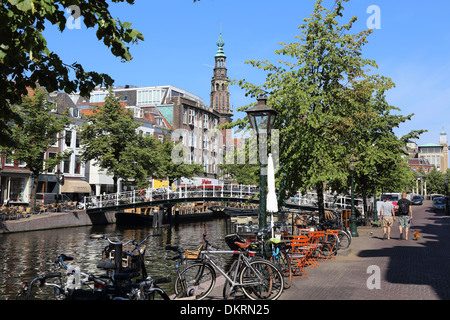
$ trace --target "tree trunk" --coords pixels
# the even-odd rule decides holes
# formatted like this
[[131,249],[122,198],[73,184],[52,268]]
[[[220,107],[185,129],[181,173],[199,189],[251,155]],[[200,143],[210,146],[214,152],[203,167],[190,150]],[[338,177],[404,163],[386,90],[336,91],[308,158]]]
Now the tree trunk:
[[31,195],[29,205],[31,208],[31,212],[36,213],[38,213],[39,210],[36,205],[36,196],[38,185],[38,181],[39,175],[38,173],[34,173],[32,174],[33,182],[33,186],[31,191]]
[[119,192],[118,191],[118,178],[115,176],[113,176],[114,192],[115,193]]
[[324,196],[323,191],[324,193],[323,184],[324,183],[320,182],[316,185],[316,189],[318,200],[319,219],[320,222],[324,222],[325,218],[325,217]]

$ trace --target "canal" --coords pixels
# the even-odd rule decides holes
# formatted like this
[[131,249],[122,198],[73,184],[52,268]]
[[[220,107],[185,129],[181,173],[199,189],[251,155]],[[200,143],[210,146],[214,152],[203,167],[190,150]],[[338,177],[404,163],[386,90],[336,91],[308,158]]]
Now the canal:
[[[0,284],[0,300],[14,300],[24,281],[28,282],[37,275],[55,270],[53,263],[59,254],[63,253],[74,257],[72,264],[80,267],[82,271],[87,273],[102,274],[101,270],[95,266],[101,261],[101,251],[107,244],[106,240],[91,240],[90,236],[94,234],[105,234],[110,237],[115,237],[123,242],[132,239],[140,241],[150,234],[161,234],[156,237],[151,237],[147,240],[146,263],[148,274],[155,278],[171,275],[172,283],[162,285],[164,289],[172,293],[173,281],[176,275],[175,268],[175,261],[170,260],[176,253],[164,249],[167,244],[177,245],[186,249],[197,249],[202,242],[202,236],[205,232],[209,241],[221,248],[228,248],[224,240],[227,230],[227,219],[215,219],[209,221],[184,224],[176,226],[166,226],[156,229],[149,227],[123,226],[114,224],[108,225],[70,228],[7,234],[0,234],[0,259],[1,263]],[[54,296],[42,291],[37,291],[37,299],[52,300]],[[224,267],[230,263],[232,257],[223,257],[221,262]]]

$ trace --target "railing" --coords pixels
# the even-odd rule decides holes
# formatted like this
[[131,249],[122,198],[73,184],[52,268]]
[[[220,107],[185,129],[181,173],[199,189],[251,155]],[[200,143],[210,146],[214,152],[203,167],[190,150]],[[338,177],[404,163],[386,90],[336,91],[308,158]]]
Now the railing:
[[[324,207],[327,209],[351,209],[351,197],[348,195],[340,195],[324,194]],[[299,193],[294,197],[288,198],[287,203],[291,204],[306,205],[317,206],[318,202],[318,198],[316,193],[310,192],[303,195]],[[363,205],[362,207],[363,200],[362,198],[358,198],[354,197],[355,205],[359,210],[363,210]],[[372,203],[373,199],[368,199],[368,203]]]
[[[242,199],[257,198],[259,193],[259,188],[250,185],[210,184],[211,185],[191,186],[184,186],[173,188],[144,189],[96,196],[92,196],[84,197],[84,205],[86,209],[104,208],[126,204],[134,204],[140,202],[151,202],[161,200],[174,200],[178,199],[182,200],[196,198],[205,198],[228,199],[232,198],[237,199]],[[325,209],[350,209],[350,196],[332,195],[325,194],[324,199]],[[296,196],[288,199],[287,203],[302,206],[317,206],[317,193],[308,193],[302,196],[300,193]],[[362,199],[356,198],[355,203],[362,203]]]
[[109,194],[105,194],[98,196],[92,196],[84,197],[84,204],[87,209],[102,208],[120,205],[121,204],[133,204],[139,202],[150,202],[160,200],[164,200],[198,198],[226,198],[247,199],[258,196],[259,189],[248,185],[228,185],[224,184],[216,185],[210,185],[206,185],[193,187],[185,186],[178,187],[174,189],[170,188],[145,189]]

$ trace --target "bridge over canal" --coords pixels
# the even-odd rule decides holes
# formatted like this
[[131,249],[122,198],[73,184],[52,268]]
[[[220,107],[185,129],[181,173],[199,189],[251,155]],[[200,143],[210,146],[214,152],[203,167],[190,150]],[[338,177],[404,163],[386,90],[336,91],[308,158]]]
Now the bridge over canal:
[[[158,208],[166,208],[165,212],[171,212],[173,208],[185,209],[193,204],[203,203],[208,205],[209,210],[236,210],[236,207],[245,208],[256,212],[259,204],[259,189],[253,186],[224,184],[214,185],[211,184],[193,187],[184,186],[180,187],[136,190],[124,192],[85,197],[84,201],[86,212],[92,214],[112,211],[126,213],[146,212],[147,214],[151,213]],[[313,193],[309,193],[305,195],[299,194],[285,202],[283,207],[286,209],[312,212],[317,210],[317,196]],[[344,196],[325,196],[325,205],[326,209],[349,209],[349,198]],[[200,213],[204,213],[203,210],[189,210],[190,214]]]

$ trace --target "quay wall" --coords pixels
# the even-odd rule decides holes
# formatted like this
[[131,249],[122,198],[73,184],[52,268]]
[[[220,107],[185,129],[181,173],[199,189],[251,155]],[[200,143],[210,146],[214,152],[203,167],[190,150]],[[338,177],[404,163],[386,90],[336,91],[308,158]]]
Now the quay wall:
[[23,218],[15,220],[6,220],[0,222],[0,233],[9,233],[31,231],[62,228],[83,226],[102,225],[116,222],[116,212],[97,213],[88,215],[85,210],[71,210],[73,211],[62,212],[58,212],[35,215],[27,218]]

